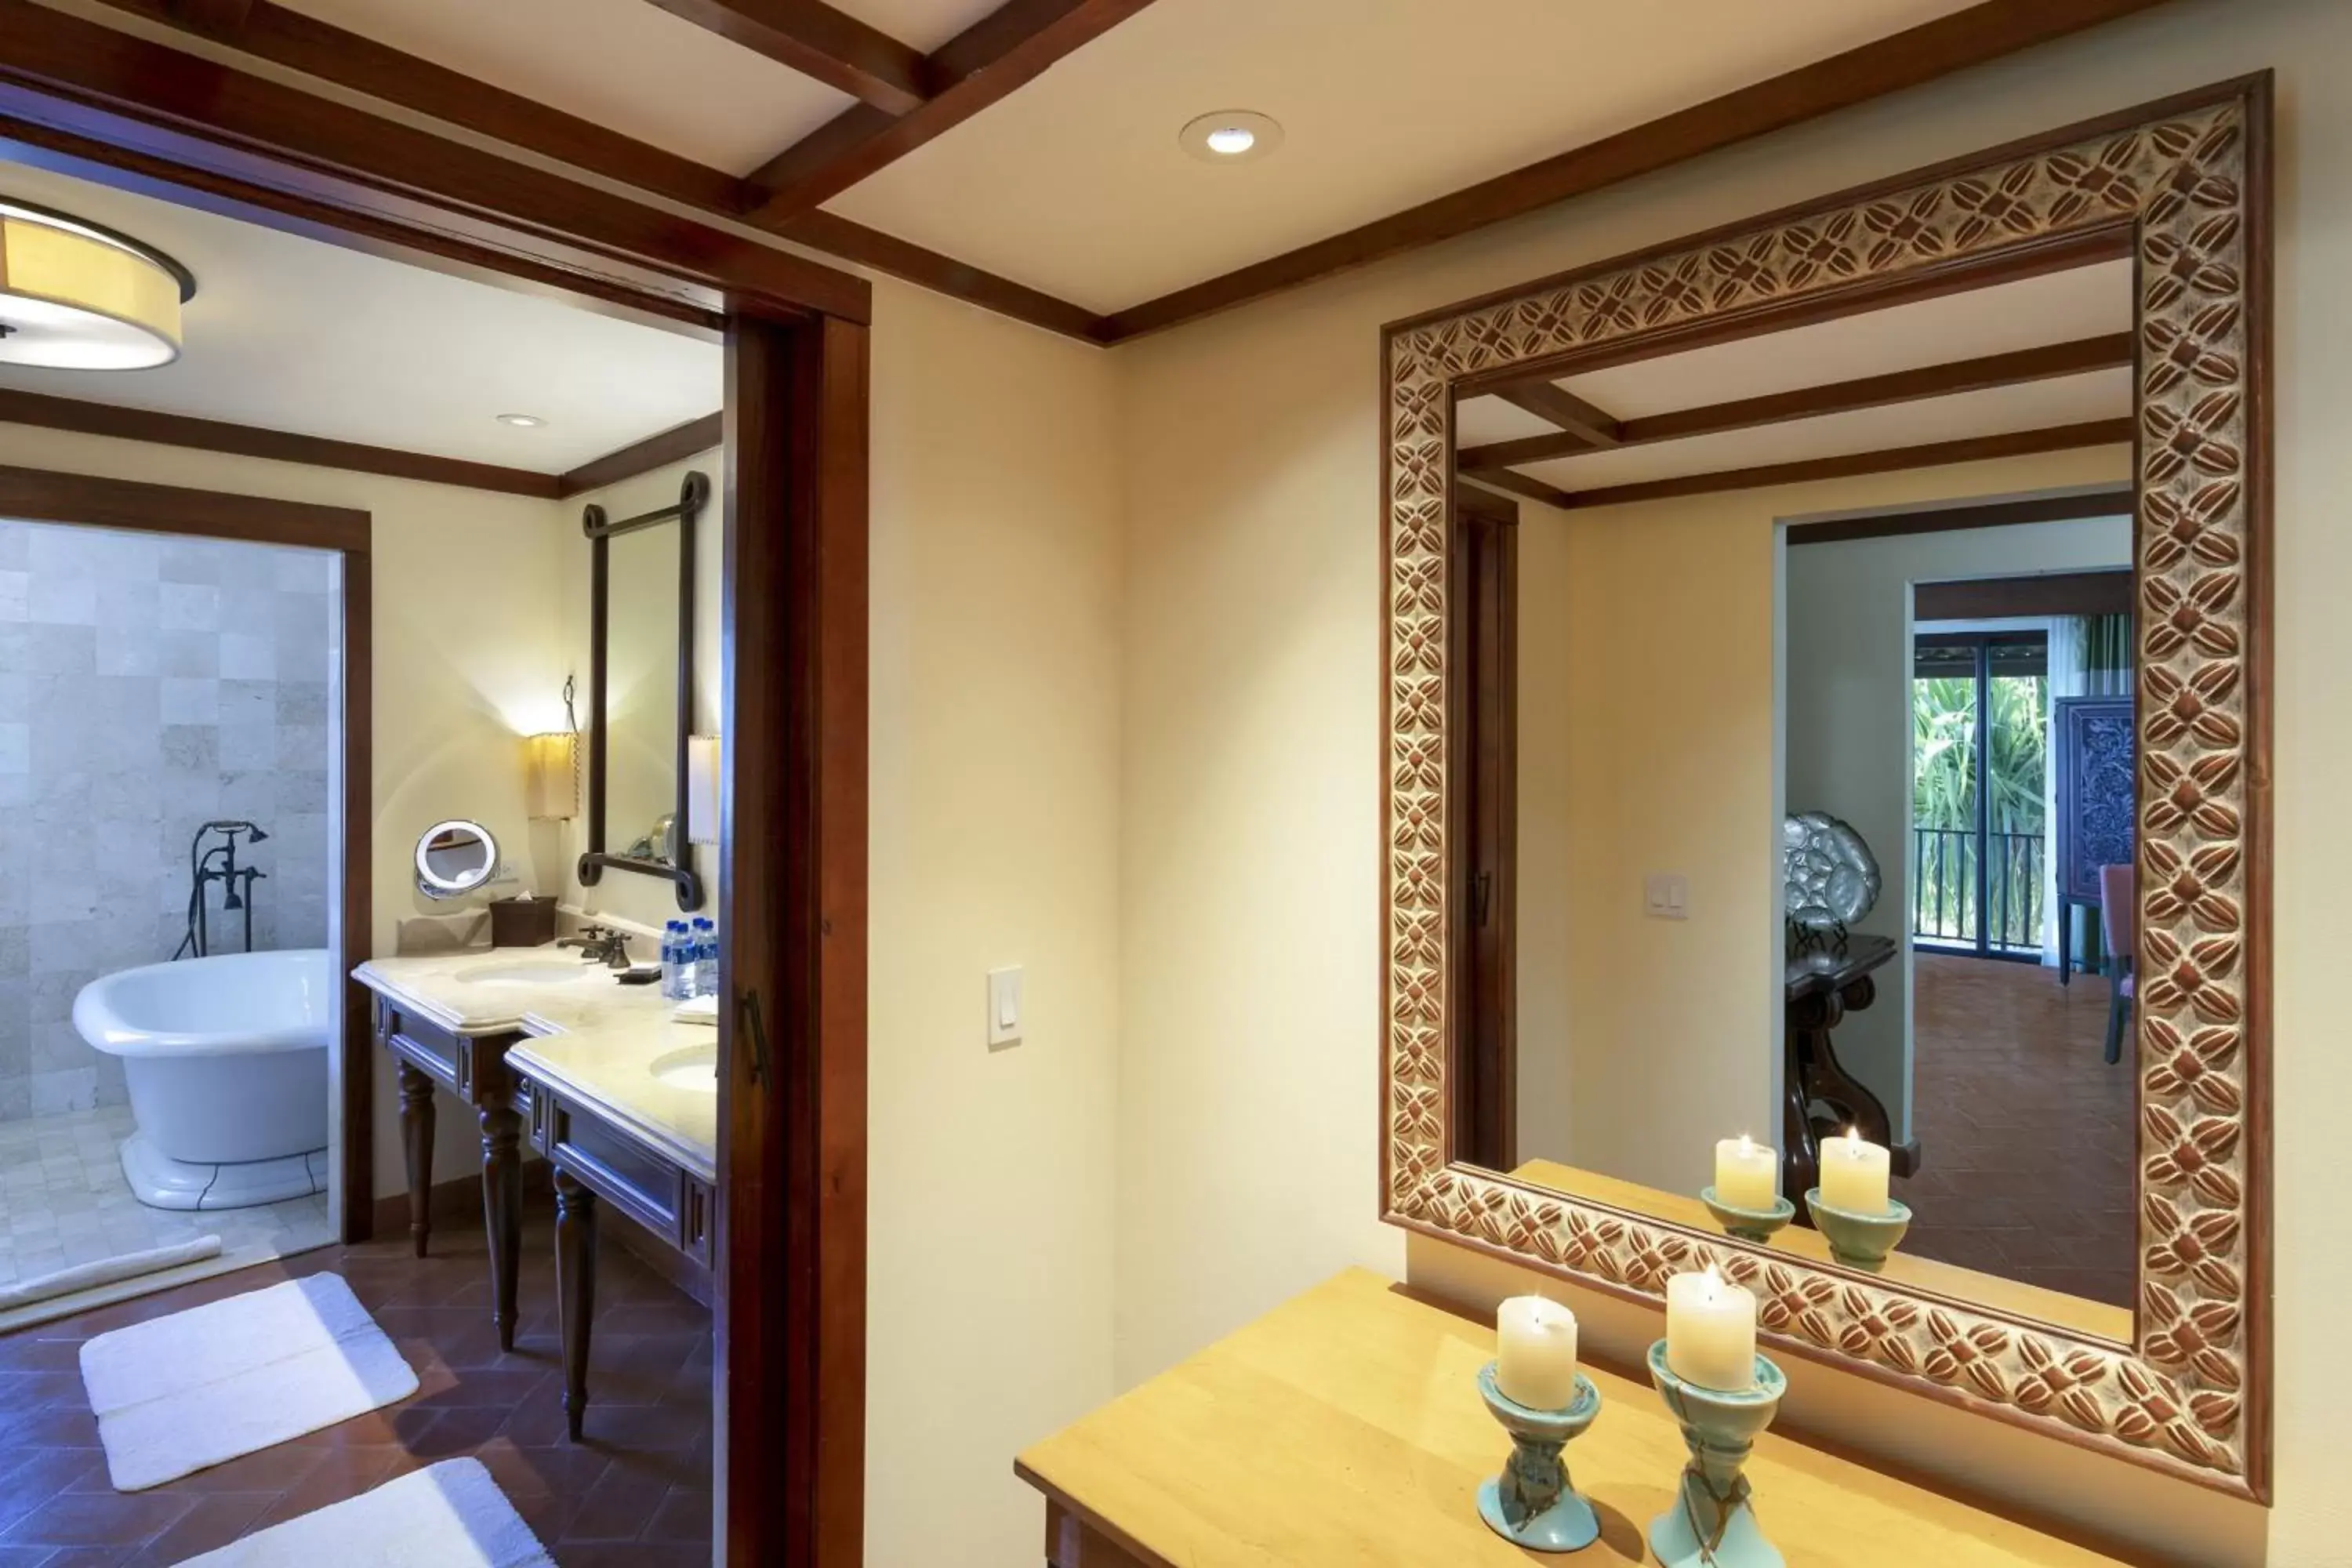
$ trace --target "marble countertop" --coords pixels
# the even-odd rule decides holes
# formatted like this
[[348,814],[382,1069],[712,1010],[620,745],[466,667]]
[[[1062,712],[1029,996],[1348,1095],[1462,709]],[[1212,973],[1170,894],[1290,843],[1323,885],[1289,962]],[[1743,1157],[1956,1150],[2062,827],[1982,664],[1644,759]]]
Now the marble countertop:
[[[520,948],[478,948],[447,953],[370,959],[354,969],[352,977],[370,989],[405,1005],[454,1034],[477,1037],[526,1030],[541,1033],[576,1030],[630,1021],[661,1021],[668,1010],[656,984],[621,985],[608,968],[582,960],[575,951],[549,945]],[[539,981],[485,981],[464,978],[470,972],[562,964],[573,972],[561,978]]]
[[672,1052],[698,1049],[715,1052],[719,1033],[713,1026],[676,1022],[659,1008],[651,1016],[619,1019],[537,1036],[509,1048],[506,1058],[509,1067],[575,1100],[632,1138],[645,1143],[706,1183],[716,1185],[717,1098],[715,1074],[708,1089],[665,1082],[653,1074],[653,1064]]

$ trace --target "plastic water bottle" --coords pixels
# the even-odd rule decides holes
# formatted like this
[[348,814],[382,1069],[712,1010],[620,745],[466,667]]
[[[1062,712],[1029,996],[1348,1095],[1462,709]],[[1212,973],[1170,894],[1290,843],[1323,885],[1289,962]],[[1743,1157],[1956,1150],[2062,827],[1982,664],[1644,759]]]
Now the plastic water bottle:
[[719,949],[714,921],[707,917],[697,917],[693,922],[695,954],[694,983],[691,990],[695,995],[716,995],[719,988]]
[[667,921],[661,949],[661,990],[664,997],[670,1000],[684,1000],[692,994],[692,947],[687,926],[683,921],[674,919]]

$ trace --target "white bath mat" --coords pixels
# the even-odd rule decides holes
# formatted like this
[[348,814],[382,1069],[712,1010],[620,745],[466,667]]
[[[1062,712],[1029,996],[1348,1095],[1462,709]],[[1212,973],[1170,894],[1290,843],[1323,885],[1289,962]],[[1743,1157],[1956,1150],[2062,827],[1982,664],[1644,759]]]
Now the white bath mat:
[[140,1490],[329,1426],[404,1397],[418,1388],[418,1377],[337,1274],[320,1273],[96,1336],[80,1348],[81,1372],[104,1445],[112,1485],[122,1491]]
[[221,1238],[216,1235],[82,1264],[0,1288],[0,1314],[54,1298],[215,1258],[222,1251]]
[[292,1520],[179,1564],[178,1568],[556,1568],[552,1561],[478,1460],[460,1458],[405,1475],[360,1496]]

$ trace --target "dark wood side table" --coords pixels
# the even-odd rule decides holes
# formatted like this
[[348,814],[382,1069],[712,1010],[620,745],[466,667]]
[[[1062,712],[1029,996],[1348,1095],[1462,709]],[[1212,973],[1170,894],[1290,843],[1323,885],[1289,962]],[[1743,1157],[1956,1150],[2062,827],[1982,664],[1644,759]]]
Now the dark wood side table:
[[416,1257],[426,1256],[429,1236],[436,1084],[477,1109],[482,1148],[481,1175],[492,1280],[493,1315],[501,1350],[512,1350],[517,1324],[516,1300],[521,1228],[522,1131],[520,1080],[506,1067],[506,1051],[524,1037],[518,1031],[477,1036],[457,1033],[379,991],[374,1003],[374,1039],[395,1058],[413,1242]]
[[1790,948],[1785,961],[1784,1099],[1781,1191],[1798,1203],[1797,1224],[1809,1224],[1801,1195],[1819,1184],[1819,1141],[1852,1127],[1868,1140],[1889,1147],[1892,1174],[1907,1178],[1918,1169],[1919,1148],[1916,1140],[1900,1145],[1893,1142],[1891,1117],[1880,1099],[1841,1065],[1832,1041],[1832,1032],[1848,1013],[1867,1009],[1876,997],[1874,972],[1894,959],[1901,950],[1893,938],[1855,932],[1822,947]]
[[601,1111],[593,1102],[547,1079],[533,1076],[523,1079],[531,1144],[550,1162],[555,1184],[557,1285],[565,1379],[563,1401],[570,1437],[581,1439],[585,1413],[601,1208],[608,1204],[657,1243],[681,1256],[685,1268],[676,1282],[699,1301],[710,1302],[715,1227],[715,1184]]

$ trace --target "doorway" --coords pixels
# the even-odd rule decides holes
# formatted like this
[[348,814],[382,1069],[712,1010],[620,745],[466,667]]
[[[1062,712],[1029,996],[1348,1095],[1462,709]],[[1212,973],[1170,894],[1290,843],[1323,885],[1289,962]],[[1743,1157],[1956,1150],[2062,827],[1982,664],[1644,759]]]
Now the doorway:
[[2039,963],[2045,910],[2049,700],[2047,632],[2030,630],[1918,633],[1914,637],[1911,690],[1913,818],[1910,930],[1916,950]]

